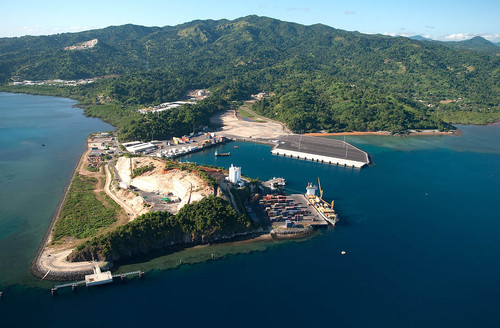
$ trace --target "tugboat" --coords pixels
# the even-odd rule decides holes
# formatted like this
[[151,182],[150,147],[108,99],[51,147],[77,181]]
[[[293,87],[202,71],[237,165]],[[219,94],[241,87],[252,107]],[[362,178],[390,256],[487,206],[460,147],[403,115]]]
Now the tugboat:
[[216,150],[214,155],[216,156],[214,157],[229,156],[230,156],[230,152],[224,153],[218,153],[218,151]]
[[319,198],[316,194],[316,190],[319,188],[311,183],[309,183],[306,188],[306,192],[305,196],[308,201],[314,208],[318,212],[321,217],[334,226],[339,221],[338,217],[333,208],[334,206],[334,201],[330,204],[322,199],[323,195],[323,191],[321,187],[320,181],[318,177],[318,182],[320,193]]
[[278,188],[286,186],[286,180],[283,178],[279,178],[273,177],[273,178],[268,181],[268,182],[270,186],[271,190],[275,190]]
[[285,186],[286,186],[286,181],[285,179],[281,177],[279,178],[273,177],[273,180],[276,180],[275,184],[282,187]]

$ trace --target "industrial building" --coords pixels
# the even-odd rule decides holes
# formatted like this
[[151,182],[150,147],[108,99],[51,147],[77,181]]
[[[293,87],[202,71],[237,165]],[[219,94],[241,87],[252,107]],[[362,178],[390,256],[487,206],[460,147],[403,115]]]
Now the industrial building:
[[132,142],[123,144],[127,151],[134,154],[148,151],[149,150],[155,149],[156,147],[154,144],[150,143],[142,143],[138,141],[137,141]]

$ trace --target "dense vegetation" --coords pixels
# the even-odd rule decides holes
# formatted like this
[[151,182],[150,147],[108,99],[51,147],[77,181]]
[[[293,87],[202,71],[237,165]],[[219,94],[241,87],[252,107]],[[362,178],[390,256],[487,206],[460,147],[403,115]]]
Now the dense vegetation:
[[146,172],[151,171],[156,167],[152,164],[148,164],[150,165],[141,166],[143,167],[134,168],[132,173],[131,177],[134,178],[141,175]]
[[99,197],[102,201],[97,198],[97,194],[94,191],[97,182],[97,178],[87,177],[76,174],[74,178],[59,217],[55,224],[53,234],[53,242],[67,236],[80,239],[92,236],[96,234],[100,228],[108,226],[116,221],[116,215],[120,207],[103,192],[99,193]]
[[[72,87],[6,87],[2,89],[70,96],[89,106],[85,113],[101,118],[122,129],[120,139],[136,139],[159,138],[182,134],[208,123],[207,117],[224,106],[223,100],[247,100],[250,94],[263,90],[276,93],[276,97],[257,104],[254,109],[262,114],[288,123],[294,131],[392,130],[401,131],[410,128],[449,128],[448,123],[485,123],[500,119],[500,57],[470,50],[470,46],[453,49],[441,43],[343,31],[319,24],[306,26],[253,15],[232,21],[222,20],[195,21],[173,27],[153,28],[128,25],[83,32],[40,37],[0,38],[0,81],[7,82],[13,79],[70,79],[109,75],[92,84]],[[160,114],[140,117],[132,110],[140,107],[183,98],[188,90],[202,87],[211,89],[214,100],[197,108],[186,107]],[[94,48],[80,51],[65,51],[64,47],[95,38],[100,40]],[[469,43],[485,46],[483,40],[473,40]]]
[[119,128],[118,136],[120,140],[140,140],[169,139],[175,136],[180,136],[188,134],[194,131],[198,131],[205,126],[210,126],[210,117],[224,109],[227,103],[224,99],[214,96],[201,101],[194,105],[186,105],[173,109],[153,114],[141,114],[125,106],[116,104],[100,105],[91,105],[85,108],[84,113],[89,116],[102,118],[102,119]]
[[223,238],[231,237],[235,234],[251,231],[251,222],[249,218],[243,215],[239,215],[225,200],[219,197],[209,196],[196,203],[184,206],[176,215],[165,212],[151,212],[143,215],[133,221],[110,232],[95,238],[81,245],[69,256],[69,260],[76,261],[96,259],[119,262],[157,250],[166,250],[175,247],[211,242]]
[[279,90],[280,95],[262,100],[254,104],[253,109],[260,114],[286,123],[289,128],[297,132],[314,132],[320,129],[328,132],[345,131],[383,131],[401,132],[410,128],[419,129],[438,128],[445,131],[451,126],[428,114],[427,107],[418,102],[393,95],[389,95],[375,91],[367,92],[361,88],[333,82],[325,83],[325,79],[316,79],[312,81],[301,81],[292,79],[286,86],[281,86]]

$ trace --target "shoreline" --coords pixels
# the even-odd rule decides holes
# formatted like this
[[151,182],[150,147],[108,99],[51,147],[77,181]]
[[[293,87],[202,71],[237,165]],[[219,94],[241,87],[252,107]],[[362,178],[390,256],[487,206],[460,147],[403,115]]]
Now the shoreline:
[[[71,176],[66,186],[59,202],[31,264],[30,269],[31,273],[37,278],[50,280],[61,281],[80,279],[86,274],[93,273],[87,262],[77,264],[71,269],[62,267],[58,270],[51,266],[45,265],[46,259],[44,254],[55,255],[51,258],[53,262],[61,261],[65,261],[65,254],[68,250],[51,253],[51,250],[47,250],[55,223],[59,217],[64,203],[68,196],[70,187],[73,181],[78,169],[82,166],[85,155],[89,150],[87,141],[86,144],[86,149],[80,156],[74,168]],[[302,233],[279,234],[265,233],[261,229],[260,234],[256,231],[246,234],[246,236],[234,236],[216,241],[217,244],[248,243],[266,240],[297,239],[307,238],[314,234],[312,232]],[[331,136],[354,135],[393,135],[389,132],[367,132],[356,131],[352,132],[326,133],[316,133],[304,134],[311,136]],[[433,130],[431,131],[411,132],[410,135],[452,135],[459,130],[448,132],[440,132]],[[234,138],[248,142],[268,144],[273,144],[266,138],[239,137]],[[204,244],[192,244],[185,247],[186,248]],[[81,108],[84,107],[77,103],[73,107]],[[233,114],[238,121],[241,121],[234,112]],[[118,264],[115,269],[121,267]],[[283,130],[284,125],[280,124]],[[255,236],[256,232],[259,235]]]
[[49,242],[52,232],[55,223],[60,214],[63,205],[68,195],[70,187],[74,179],[76,173],[81,164],[84,157],[88,150],[88,144],[86,141],[86,149],[80,156],[74,168],[70,178],[67,184],[64,189],[63,193],[50,222],[48,226],[36,253],[31,263],[30,267],[30,271],[36,278],[43,279],[47,278],[51,280],[53,277],[56,281],[59,278],[60,274],[51,271],[48,273],[42,269],[41,261],[41,257],[47,246]]
[[308,136],[322,137],[331,136],[368,136],[372,135],[387,136],[396,136],[400,137],[419,136],[436,136],[440,135],[455,136],[460,136],[462,131],[458,130],[446,131],[427,130],[417,131],[412,131],[407,134],[401,134],[393,133],[385,131],[363,131],[341,132],[335,132],[331,133],[327,132],[312,133],[308,133],[302,134]]
[[[80,156],[72,172],[69,180],[63,192],[35,255],[31,261],[30,270],[33,276],[41,280],[54,281],[73,281],[83,279],[85,275],[92,274],[91,262],[86,261],[80,262],[67,262],[66,258],[73,248],[59,250],[55,250],[47,247],[50,243],[55,222],[59,219],[62,208],[69,194],[70,188],[79,169],[84,163],[85,156],[89,151],[87,139],[86,141],[86,149]],[[188,249],[194,247],[215,244],[228,246],[242,244],[263,242],[264,241],[280,241],[286,239],[304,239],[309,238],[314,235],[312,231],[308,233],[291,234],[286,236],[278,236],[263,228],[247,232],[225,237],[208,244],[180,244],[175,247],[177,249]],[[122,264],[112,265],[108,264],[104,266],[108,269],[119,270]],[[75,265],[66,265],[70,263]],[[101,265],[106,264],[104,261]]]

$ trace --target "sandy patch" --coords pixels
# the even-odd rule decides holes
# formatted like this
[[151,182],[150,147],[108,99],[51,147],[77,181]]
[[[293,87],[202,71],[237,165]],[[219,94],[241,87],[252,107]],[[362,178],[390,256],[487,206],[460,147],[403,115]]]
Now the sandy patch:
[[247,121],[236,116],[234,109],[217,115],[212,118],[212,123],[223,125],[222,130],[217,133],[227,137],[240,138],[275,138],[288,132],[283,124],[273,122],[266,118],[262,119],[267,121],[264,123]]

